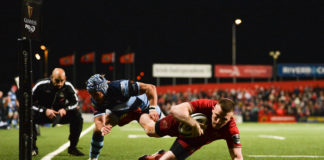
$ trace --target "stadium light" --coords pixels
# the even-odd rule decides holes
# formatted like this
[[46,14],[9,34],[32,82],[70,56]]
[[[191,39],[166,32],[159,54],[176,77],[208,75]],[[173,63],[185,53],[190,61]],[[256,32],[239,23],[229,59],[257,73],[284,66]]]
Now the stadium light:
[[41,45],[40,47],[42,50],[46,50],[47,49],[45,45]]
[[46,46],[45,45],[41,45],[40,47],[44,52],[44,61],[45,65],[44,69],[45,67],[44,73],[44,77],[47,77],[48,75],[48,50]]
[[277,74],[277,68],[276,70],[277,66],[276,61],[279,57],[281,53],[279,52],[281,51],[270,51],[269,54],[273,59],[273,80],[276,81],[277,79],[276,80]]
[[240,19],[236,19],[235,22],[236,25],[240,25],[242,22],[242,20]]
[[47,48],[44,52],[45,68],[44,77],[47,77],[48,75],[48,51]]
[[[233,66],[236,65],[236,26],[240,25],[242,22],[242,20],[240,19],[235,19],[233,24],[232,25],[232,64]],[[233,77],[233,83],[236,83],[236,77]]]
[[36,53],[35,56],[36,59],[39,60],[42,58],[40,56],[39,53]]

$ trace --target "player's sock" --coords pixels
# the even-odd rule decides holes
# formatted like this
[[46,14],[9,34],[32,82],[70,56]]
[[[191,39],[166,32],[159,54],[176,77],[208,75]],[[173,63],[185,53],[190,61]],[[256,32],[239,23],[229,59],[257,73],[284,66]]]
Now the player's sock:
[[7,128],[10,129],[11,127],[12,119],[8,119],[7,124]]
[[12,121],[13,120],[9,118],[7,121],[7,124],[10,125],[11,125]]
[[17,126],[17,121],[18,120],[14,119],[12,121],[13,126],[16,128]]
[[94,132],[92,137],[90,150],[89,157],[92,158],[98,158],[102,147],[103,147],[104,141],[104,137],[100,134]]

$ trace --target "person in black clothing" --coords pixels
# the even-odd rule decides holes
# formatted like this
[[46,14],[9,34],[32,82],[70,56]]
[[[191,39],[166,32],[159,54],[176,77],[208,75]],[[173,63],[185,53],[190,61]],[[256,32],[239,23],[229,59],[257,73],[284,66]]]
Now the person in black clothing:
[[7,116],[6,108],[4,104],[3,92],[1,90],[0,92],[0,129],[3,128],[7,128],[6,118]]
[[52,123],[54,127],[57,123],[62,124],[70,123],[70,133],[69,138],[70,142],[70,146],[68,149],[68,153],[72,155],[79,156],[85,155],[76,148],[82,129],[83,124],[83,120],[80,112],[78,109],[78,99],[76,91],[72,84],[66,80],[65,71],[61,68],[55,68],[49,78],[38,81],[32,90],[33,104],[32,108],[33,110],[33,121],[34,125],[33,134],[33,151],[32,155],[38,155],[38,149],[36,145],[37,135],[36,124]]

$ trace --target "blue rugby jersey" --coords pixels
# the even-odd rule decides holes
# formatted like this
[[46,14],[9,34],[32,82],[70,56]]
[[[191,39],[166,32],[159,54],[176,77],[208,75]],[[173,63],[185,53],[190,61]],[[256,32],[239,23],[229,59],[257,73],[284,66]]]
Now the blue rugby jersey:
[[138,82],[131,82],[128,80],[116,80],[118,81],[113,81],[108,83],[108,88],[105,94],[104,95],[104,100],[103,104],[98,105],[95,100],[91,98],[92,103],[95,109],[94,114],[95,117],[105,114],[107,112],[112,112],[119,116],[124,113],[126,113],[139,107],[143,110],[147,109],[149,106],[149,101],[145,93],[140,95],[140,86]]

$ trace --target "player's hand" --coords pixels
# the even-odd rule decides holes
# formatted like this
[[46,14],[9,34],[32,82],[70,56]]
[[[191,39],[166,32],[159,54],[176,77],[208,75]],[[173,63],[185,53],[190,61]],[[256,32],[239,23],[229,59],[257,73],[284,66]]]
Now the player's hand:
[[52,119],[56,117],[56,114],[58,114],[58,112],[54,110],[50,109],[46,109],[46,116],[50,119]]
[[202,127],[201,124],[197,122],[196,122],[194,126],[193,127],[193,137],[197,137],[200,136],[204,134],[204,130],[202,129],[203,125]]
[[112,129],[112,125],[108,124],[109,125],[105,125],[105,126],[101,128],[101,132],[102,136],[106,136],[105,135],[110,133]]
[[154,121],[158,121],[159,120],[159,116],[158,112],[154,109],[150,109],[152,110],[149,110],[149,114],[150,118]]
[[203,130],[207,129],[207,124],[201,123],[198,122],[200,126],[201,129]]
[[60,115],[62,117],[66,115],[66,110],[64,108],[60,108],[62,109],[58,110],[58,112]]

